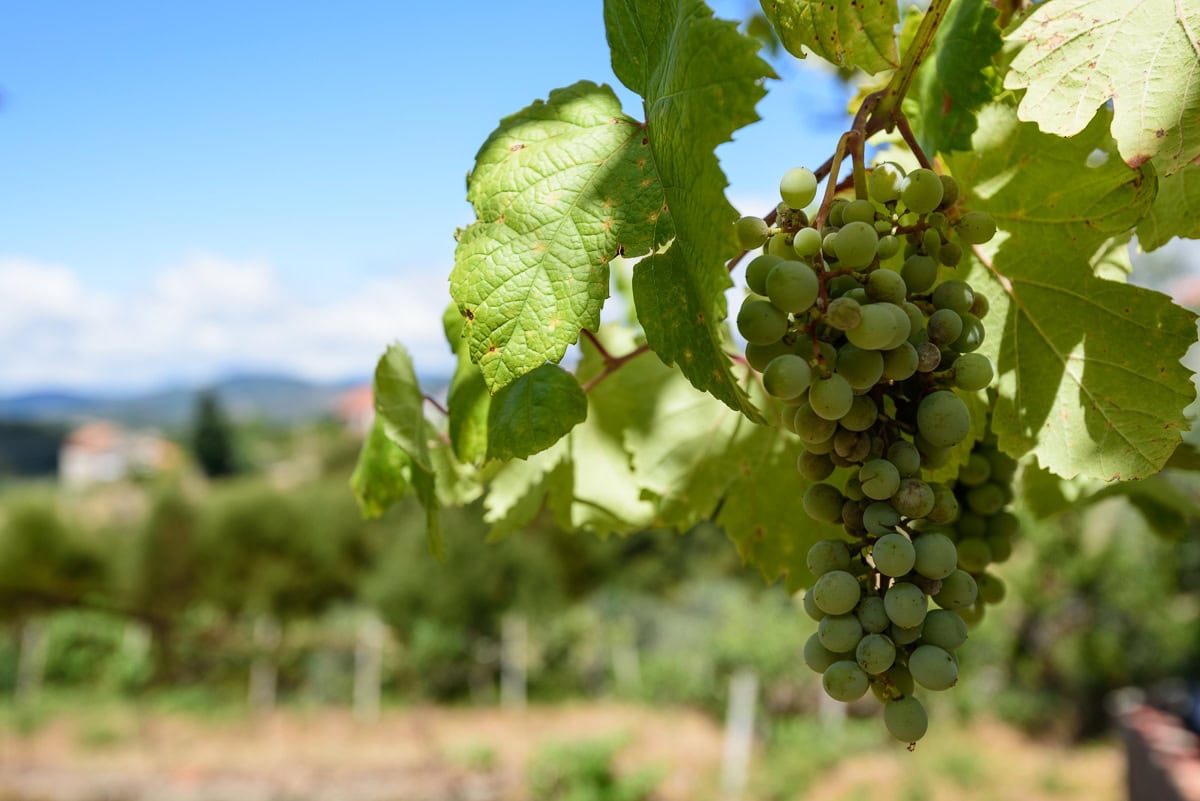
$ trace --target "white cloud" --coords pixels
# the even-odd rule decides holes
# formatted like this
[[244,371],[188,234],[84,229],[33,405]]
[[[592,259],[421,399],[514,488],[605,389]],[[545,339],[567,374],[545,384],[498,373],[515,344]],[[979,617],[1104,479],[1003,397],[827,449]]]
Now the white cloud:
[[114,389],[154,386],[169,381],[203,381],[237,371],[272,371],[293,373],[317,380],[369,375],[385,345],[398,339],[410,348],[419,371],[447,372],[453,364],[442,334],[441,315],[449,299],[446,278],[435,269],[372,281],[319,301],[301,299],[268,263],[198,255],[163,269],[144,289],[122,294],[87,287],[69,267],[13,258],[0,260],[0,395],[45,386]]

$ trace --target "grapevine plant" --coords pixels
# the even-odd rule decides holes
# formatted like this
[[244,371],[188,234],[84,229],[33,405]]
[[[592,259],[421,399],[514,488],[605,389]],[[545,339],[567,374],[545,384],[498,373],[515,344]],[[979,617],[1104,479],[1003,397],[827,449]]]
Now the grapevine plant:
[[[612,88],[581,80],[505,118],[478,152],[467,188],[478,219],[459,231],[444,332],[458,361],[445,406],[423,393],[403,345],[390,346],[375,371],[377,417],[352,482],[365,512],[378,515],[411,490],[425,508],[430,549],[441,555],[440,506],[481,502],[493,540],[511,535],[546,509],[562,528],[623,536],[652,526],[687,530],[708,519],[723,527],[746,562],[803,597],[803,609],[820,624],[802,654],[832,698],[851,702],[871,692],[883,702],[885,727],[902,742],[916,742],[928,728],[922,695],[952,688],[968,630],[1006,589],[989,567],[1010,557],[1017,536],[1016,491],[1049,493],[1054,484],[1140,486],[1170,466],[1195,466],[1196,455],[1181,443],[1195,386],[1181,360],[1196,337],[1196,317],[1161,294],[1128,283],[1130,242],[1151,251],[1175,237],[1200,237],[1200,4],[1194,0],[936,0],[902,15],[894,0],[762,0],[770,32],[793,56],[825,58],[861,83],[846,130],[823,165],[785,165],[777,207],[739,218],[713,150],[750,122],[774,72],[759,54],[760,42],[714,16],[701,0],[605,0],[604,16],[615,75],[644,101],[640,119],[624,113]],[[627,309],[621,322],[601,324],[601,307],[614,289]],[[731,327],[726,297],[735,280],[746,292]],[[1163,492],[1142,492],[1138,508],[1170,502]]]

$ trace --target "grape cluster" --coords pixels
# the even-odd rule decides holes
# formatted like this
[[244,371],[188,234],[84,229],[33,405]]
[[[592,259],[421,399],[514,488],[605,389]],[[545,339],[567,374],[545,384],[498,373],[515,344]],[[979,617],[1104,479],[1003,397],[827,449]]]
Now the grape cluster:
[[960,211],[956,181],[924,168],[908,172],[886,162],[868,173],[864,198],[835,199],[815,226],[801,209],[816,198],[817,179],[807,168],[792,169],[783,177],[774,227],[755,217],[738,220],[737,233],[744,247],[764,250],[747,265],[746,281],[751,292],[736,317],[750,365],[761,372],[764,389],[782,404],[781,425],[798,436],[804,447],[797,469],[811,483],[802,500],[806,513],[817,521],[843,526],[847,539],[818,541],[806,558],[816,582],[804,598],[804,609],[820,626],[803,650],[806,664],[823,675],[824,690],[836,700],[851,702],[871,691],[884,703],[885,725],[896,738],[911,743],[925,735],[928,717],[913,689],[946,690],[958,681],[954,650],[962,645],[986,583],[989,598],[1003,594],[1003,585],[983,569],[998,556],[988,545],[993,519],[1000,553],[1013,532],[1000,509],[1010,499],[1004,478],[1012,475],[994,450],[978,450],[963,468],[968,475],[951,486],[926,480],[928,472],[947,465],[972,430],[970,411],[957,391],[976,392],[992,383],[993,366],[978,350],[983,340],[987,300],[952,275],[966,248],[990,240],[996,225],[986,213]]

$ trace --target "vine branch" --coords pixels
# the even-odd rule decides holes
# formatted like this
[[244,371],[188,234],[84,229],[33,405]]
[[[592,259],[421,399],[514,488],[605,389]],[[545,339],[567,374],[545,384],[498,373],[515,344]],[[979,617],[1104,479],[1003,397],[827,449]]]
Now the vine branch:
[[590,379],[582,385],[582,390],[586,395],[602,381],[621,367],[626,363],[649,351],[649,344],[643,344],[623,356],[615,357],[609,356],[605,350],[602,354],[607,356],[604,369],[598,374]]

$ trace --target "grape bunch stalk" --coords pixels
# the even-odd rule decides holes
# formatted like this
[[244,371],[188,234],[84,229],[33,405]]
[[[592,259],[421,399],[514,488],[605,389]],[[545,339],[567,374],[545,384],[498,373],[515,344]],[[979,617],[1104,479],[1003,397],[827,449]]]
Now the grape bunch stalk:
[[884,725],[899,740],[912,744],[927,732],[927,715],[915,689],[945,691],[958,681],[956,650],[967,640],[968,620],[979,619],[978,600],[1002,597],[1003,585],[983,569],[1011,548],[1011,515],[1002,515],[1012,472],[993,449],[972,454],[954,487],[926,480],[931,470],[946,466],[972,435],[972,417],[961,395],[988,388],[995,372],[988,358],[976,352],[983,342],[987,300],[953,274],[966,248],[989,241],[997,229],[990,215],[960,209],[955,179],[923,167],[906,173],[898,164],[882,163],[868,173],[855,161],[855,199],[836,198],[832,184],[812,222],[803,210],[816,199],[817,177],[803,166],[786,172],[780,184],[782,202],[768,219],[744,217],[735,226],[744,249],[764,249],[745,268],[749,293],[737,316],[737,327],[747,342],[745,357],[782,409],[780,425],[798,436],[803,446],[797,469],[811,484],[802,499],[805,512],[816,521],[841,525],[847,538],[821,540],[806,555],[816,582],[804,597],[804,608],[820,625],[803,650],[806,663],[820,674],[827,695],[848,703],[872,691],[884,704]]

